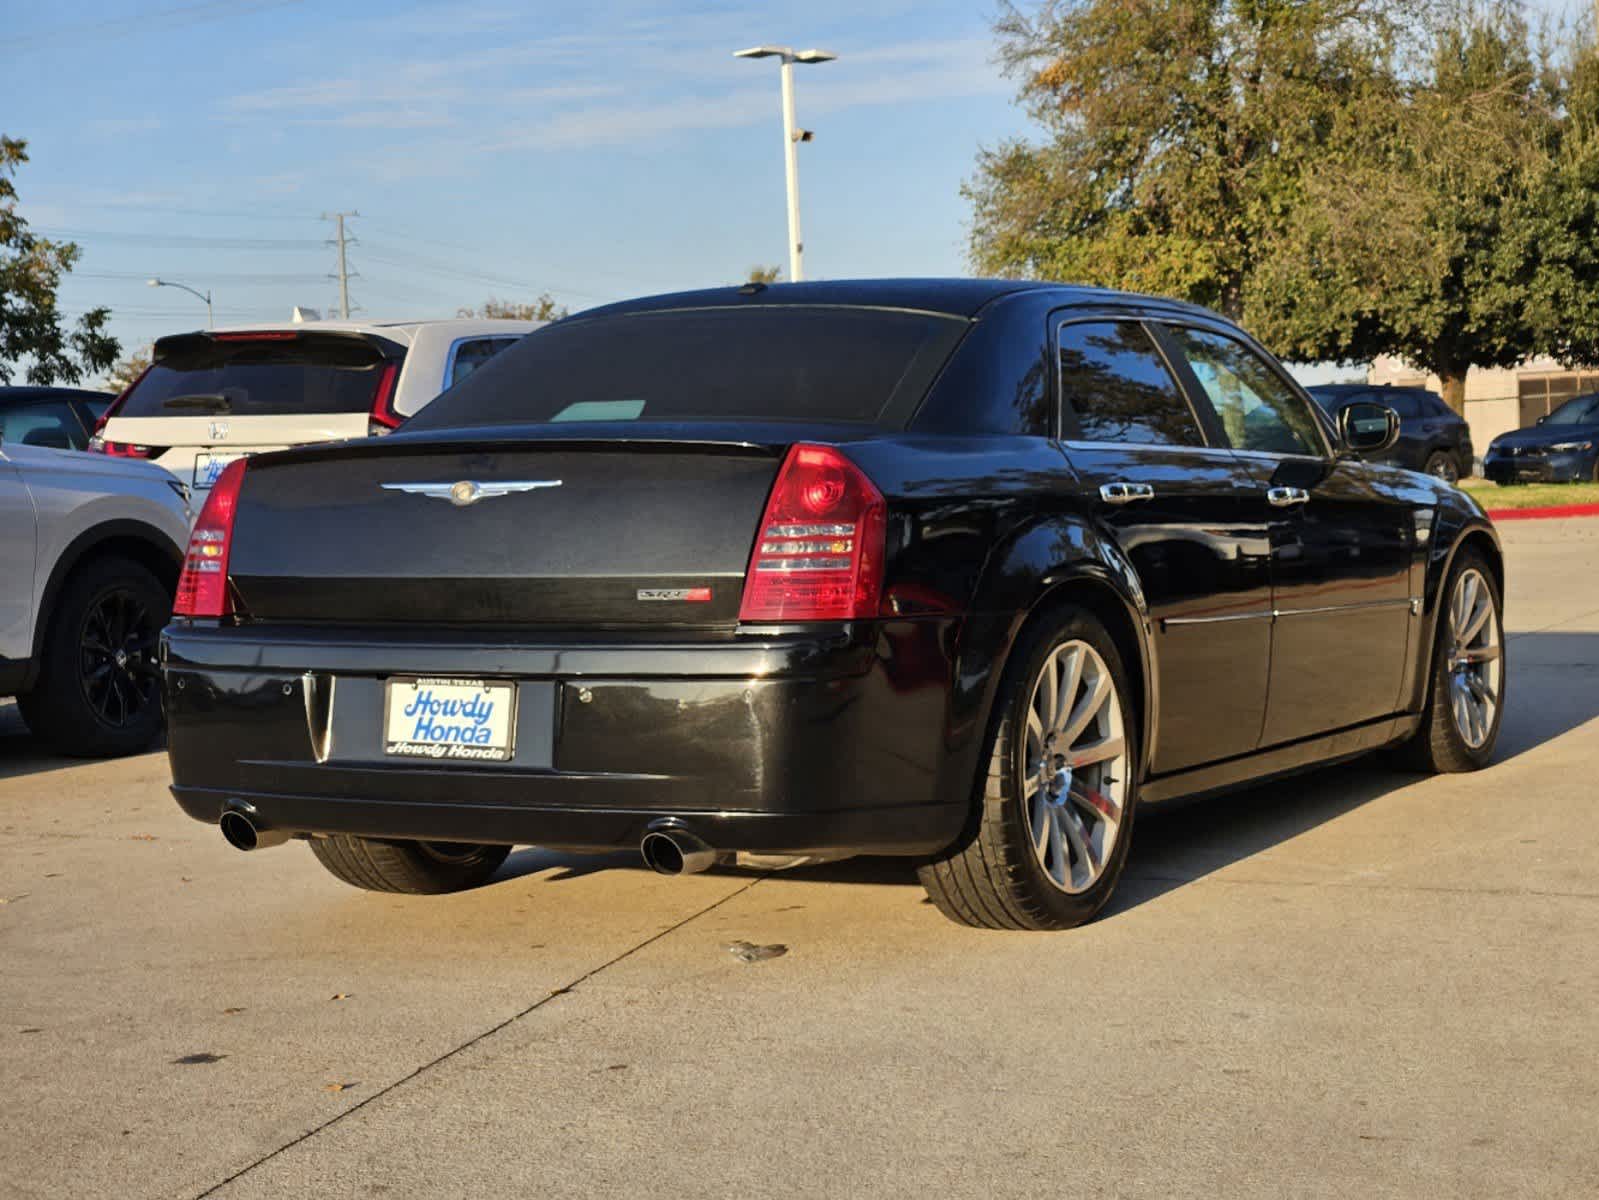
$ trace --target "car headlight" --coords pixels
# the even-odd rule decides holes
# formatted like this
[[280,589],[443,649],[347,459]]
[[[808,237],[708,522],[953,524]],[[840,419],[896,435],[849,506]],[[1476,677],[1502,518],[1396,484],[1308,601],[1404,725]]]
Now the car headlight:
[[1552,444],[1548,449],[1558,452],[1586,452],[1594,449],[1594,441],[1571,441]]

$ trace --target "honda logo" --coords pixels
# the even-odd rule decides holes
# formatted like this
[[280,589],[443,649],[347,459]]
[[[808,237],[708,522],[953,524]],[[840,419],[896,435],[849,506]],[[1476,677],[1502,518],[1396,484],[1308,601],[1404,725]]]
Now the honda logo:
[[229,433],[229,427],[228,423],[220,421],[212,421],[209,425],[209,437],[211,441],[216,442],[226,440]]

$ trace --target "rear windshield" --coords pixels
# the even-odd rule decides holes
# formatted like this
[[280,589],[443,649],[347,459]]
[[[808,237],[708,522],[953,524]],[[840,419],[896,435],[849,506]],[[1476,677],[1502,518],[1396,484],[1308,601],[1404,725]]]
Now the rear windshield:
[[371,410],[383,360],[375,348],[357,339],[325,337],[285,340],[212,341],[208,338],[185,338],[175,346],[157,348],[160,357],[115,413],[119,417],[190,416],[225,413],[237,416],[357,413]]
[[520,423],[765,420],[903,425],[967,324],[962,320],[931,314],[869,309],[773,306],[768,308],[679,310],[561,322],[528,335],[470,375],[408,422],[406,429],[438,429]]

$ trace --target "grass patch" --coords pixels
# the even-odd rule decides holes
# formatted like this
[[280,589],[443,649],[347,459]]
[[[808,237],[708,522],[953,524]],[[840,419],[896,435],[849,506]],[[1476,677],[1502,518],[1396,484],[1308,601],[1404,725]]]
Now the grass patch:
[[1599,503],[1599,483],[1582,483],[1562,484],[1536,483],[1501,486],[1484,479],[1461,480],[1461,486],[1475,497],[1486,509],[1538,508]]

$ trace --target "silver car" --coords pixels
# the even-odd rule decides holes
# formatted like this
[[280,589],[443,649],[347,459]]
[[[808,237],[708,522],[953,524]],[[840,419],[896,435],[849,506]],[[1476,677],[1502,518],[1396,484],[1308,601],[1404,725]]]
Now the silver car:
[[168,619],[191,523],[186,488],[168,473],[148,463],[0,440],[0,696],[14,695],[28,727],[58,751],[87,757],[131,753],[151,745],[162,729],[156,658],[158,635]]

